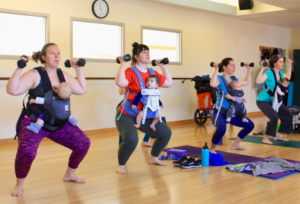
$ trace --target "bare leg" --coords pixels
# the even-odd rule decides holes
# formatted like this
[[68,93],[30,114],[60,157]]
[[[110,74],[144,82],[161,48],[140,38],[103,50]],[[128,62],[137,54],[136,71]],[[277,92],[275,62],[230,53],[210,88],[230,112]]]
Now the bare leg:
[[87,182],[83,179],[79,178],[74,174],[76,169],[71,169],[73,168],[68,167],[63,179],[65,181],[70,182],[83,183]]
[[287,139],[282,137],[281,135],[282,134],[277,132],[276,137],[275,136],[274,140],[286,141],[290,141]]
[[15,197],[20,197],[23,193],[23,187],[25,178],[19,179],[21,178],[17,178],[17,182],[15,188],[11,193],[12,196]]
[[143,141],[141,145],[143,146],[141,147],[152,147],[153,145],[149,142],[147,142]]
[[144,114],[143,110],[141,111],[140,111],[136,118],[136,125],[135,123],[134,127],[139,128]]
[[272,145],[273,143],[269,140],[269,136],[267,135],[265,135],[262,141],[264,143]]
[[217,145],[212,143],[211,145],[210,152],[212,153],[216,153],[216,150],[215,149]]
[[152,123],[151,123],[150,127],[155,133],[156,128],[155,130],[155,126],[160,120],[159,115],[157,118],[153,119]]
[[234,142],[231,147],[232,150],[247,150],[247,149],[239,145],[239,143],[243,140],[241,138],[237,137],[236,138]]
[[38,124],[41,126],[45,125],[44,124],[44,121],[39,118],[38,118],[36,122]]
[[167,164],[166,163],[159,160],[158,157],[154,157],[151,155],[149,160],[149,164],[154,164],[162,166],[167,166]]
[[118,165],[116,172],[119,174],[124,175],[126,174],[125,166],[123,165]]

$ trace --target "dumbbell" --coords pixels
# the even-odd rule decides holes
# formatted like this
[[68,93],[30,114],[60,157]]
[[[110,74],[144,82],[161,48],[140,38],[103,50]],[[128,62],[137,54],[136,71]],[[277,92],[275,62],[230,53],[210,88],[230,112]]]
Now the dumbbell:
[[[218,66],[219,69],[222,69],[223,68],[223,64],[221,63],[219,63]],[[212,67],[214,67],[214,63],[216,62],[211,62],[210,65]]]
[[[160,63],[165,64],[169,64],[169,59],[167,58],[163,58],[160,62]],[[155,59],[153,60],[152,61],[152,66],[156,66],[156,59]]]
[[297,63],[297,61],[295,60],[291,62],[293,63],[292,64],[295,66]]
[[[124,61],[127,62],[131,60],[131,55],[129,54],[127,54],[123,56]],[[120,64],[119,57],[117,57],[116,60],[117,63]]]
[[26,67],[28,61],[28,57],[26,55],[22,55],[20,58],[24,57],[26,60],[22,59],[20,59],[17,61],[17,65],[19,68],[23,68]]
[[[249,65],[250,67],[254,67],[254,63],[250,63]],[[245,63],[243,62],[241,62],[241,67],[244,67]]]
[[[268,66],[268,62],[267,61],[263,61],[263,67],[267,67]],[[258,63],[261,64],[261,62]]]
[[[76,66],[77,65],[81,67],[84,67],[86,63],[85,59],[81,58],[77,60],[79,61],[76,62]],[[70,68],[71,67],[70,60],[66,60],[64,64],[65,64],[65,67]]]

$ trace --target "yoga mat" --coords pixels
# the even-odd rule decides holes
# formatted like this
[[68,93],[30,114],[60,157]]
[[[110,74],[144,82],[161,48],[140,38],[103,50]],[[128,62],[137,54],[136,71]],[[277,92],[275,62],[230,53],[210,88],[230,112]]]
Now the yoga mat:
[[[265,161],[265,159],[270,158],[272,157],[262,158],[249,156],[232,153],[220,151],[216,151],[219,153],[223,156],[224,161],[226,161],[231,164],[248,163],[250,163],[260,161]],[[182,146],[165,149],[162,151],[166,151],[165,152],[169,149],[180,149],[187,150],[187,155],[193,157],[201,158],[201,152],[202,148],[185,145],[187,146]],[[298,171],[288,171],[286,172],[282,172],[278,173],[270,174],[259,175],[258,177],[261,177],[276,180],[292,175],[298,173]],[[240,173],[244,173],[252,175],[252,171],[247,171],[245,170]],[[300,163],[299,161],[284,159],[292,163]]]
[[[223,156],[224,161],[226,161],[231,164],[247,163],[251,162],[255,160],[262,159],[258,157],[246,156],[248,155],[243,155],[232,153],[225,152],[221,151],[216,151],[219,153]],[[192,157],[201,158],[201,154],[202,148],[190,146],[186,145],[188,146],[181,146],[172,148],[168,148],[171,149],[180,149],[187,150],[187,155]],[[164,149],[163,151],[167,151],[168,149]]]
[[[276,180],[295,174],[299,172],[297,171],[285,171],[287,172],[283,172],[267,174],[258,175],[258,177],[262,177],[270,179]],[[241,173],[244,173],[253,175],[252,171],[244,170],[245,171],[241,171]],[[300,163],[299,161],[290,160],[286,159],[283,158],[283,159],[292,163]],[[259,159],[252,162],[264,161],[262,162],[266,161],[265,159],[271,158],[273,157],[268,157],[264,159]]]
[[[300,148],[300,141],[290,141],[292,140],[285,142],[287,141],[278,141],[271,138],[270,137],[270,141],[274,143],[272,144],[275,146],[280,146],[294,148]],[[260,144],[263,144],[268,145],[262,142],[263,138],[264,137],[252,136],[246,136],[242,141],[244,142],[248,142]],[[231,138],[228,140],[235,140],[235,138]]]

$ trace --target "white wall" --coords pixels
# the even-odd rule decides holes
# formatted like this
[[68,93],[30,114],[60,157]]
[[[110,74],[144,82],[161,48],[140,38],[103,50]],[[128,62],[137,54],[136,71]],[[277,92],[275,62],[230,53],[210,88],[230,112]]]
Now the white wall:
[[[233,57],[238,65],[242,61],[250,61],[259,64],[259,45],[285,48],[290,49],[291,29],[282,28],[249,22],[224,16],[206,13],[198,11],[134,0],[109,0],[109,14],[104,20],[125,23],[125,53],[131,53],[131,44],[136,41],[141,43],[141,25],[182,30],[183,65],[168,66],[173,77],[193,77],[197,75],[213,74],[213,69],[208,66],[211,61],[219,61],[225,57]],[[81,0],[53,0],[49,1],[41,0],[29,0],[25,2],[20,0],[0,0],[0,8],[50,14],[50,42],[55,42],[60,48],[62,60],[59,66],[63,68],[63,61],[70,57],[70,17],[76,17],[94,19],[91,8],[93,1]],[[118,95],[118,89],[113,81],[88,81],[88,92],[82,96],[72,96],[72,112],[78,119],[80,127],[84,130],[115,127],[114,118],[116,105],[123,97]],[[165,106],[162,112],[166,117],[168,121],[191,119],[197,107],[196,98],[196,92],[193,87],[195,83],[187,81],[183,84],[179,81],[174,81],[173,87],[169,89],[163,89],[161,99]],[[0,81],[0,93],[1,103],[0,110],[2,117],[0,117],[0,138],[10,138],[14,136],[14,127],[21,109],[22,96],[16,97],[11,96],[6,93],[6,81]],[[101,63],[89,62],[84,69],[85,77],[114,77],[118,68],[116,63]],[[256,95],[254,88],[254,78],[252,83],[244,89],[248,102],[246,106],[249,112],[258,111],[255,101]],[[0,77],[10,77],[16,66],[16,61],[0,59]],[[246,73],[245,68],[237,67],[235,75],[240,78],[244,78]],[[37,66],[32,61],[24,71]],[[253,70],[252,76],[256,77],[258,70],[257,66]],[[75,71],[70,71],[73,75]]]

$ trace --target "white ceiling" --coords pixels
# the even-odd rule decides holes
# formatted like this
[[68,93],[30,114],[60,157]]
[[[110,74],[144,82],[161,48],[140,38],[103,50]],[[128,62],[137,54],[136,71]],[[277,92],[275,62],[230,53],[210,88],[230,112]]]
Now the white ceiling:
[[[160,4],[165,4],[183,8],[188,9],[198,10],[217,13],[220,15],[230,15],[233,17],[245,20],[271,25],[282,27],[291,28],[300,28],[300,0],[254,0],[254,9],[244,12],[240,12],[238,8],[236,14],[232,14],[232,6],[228,5],[219,5],[219,3],[211,2],[213,3],[207,3],[207,0],[147,0],[140,0],[143,1],[148,1]],[[267,12],[254,12],[260,9],[262,5],[268,6],[269,5],[282,8],[285,10]],[[208,9],[201,5],[205,5],[210,9]],[[227,13],[226,9],[229,9]],[[206,5],[210,4],[209,6]]]

